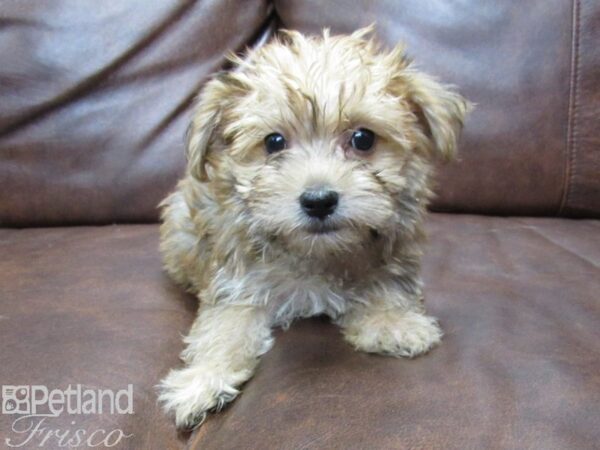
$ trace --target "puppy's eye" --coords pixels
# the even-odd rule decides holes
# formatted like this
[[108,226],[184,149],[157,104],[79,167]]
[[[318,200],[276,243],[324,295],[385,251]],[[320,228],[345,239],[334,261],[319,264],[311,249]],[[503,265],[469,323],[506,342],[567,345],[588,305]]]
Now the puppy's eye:
[[266,151],[270,154],[280,151],[286,148],[286,141],[284,137],[279,133],[274,133],[267,135],[264,141],[265,145]]
[[369,151],[373,147],[375,140],[375,136],[374,132],[365,128],[361,128],[353,132],[350,141],[351,146],[355,149],[361,151]]

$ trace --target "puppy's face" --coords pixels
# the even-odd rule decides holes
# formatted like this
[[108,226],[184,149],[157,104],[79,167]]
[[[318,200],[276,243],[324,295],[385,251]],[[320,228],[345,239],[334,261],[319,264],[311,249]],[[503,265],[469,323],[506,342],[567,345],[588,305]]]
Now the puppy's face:
[[189,171],[198,179],[212,183],[222,205],[236,210],[245,219],[253,238],[283,242],[288,248],[305,253],[350,251],[382,236],[396,236],[413,228],[425,206],[428,195],[427,180],[429,161],[435,154],[451,157],[467,105],[460,96],[412,68],[399,47],[390,52],[381,52],[373,41],[363,38],[367,31],[362,30],[350,36],[307,38],[297,33],[287,33],[284,38],[252,52],[246,60],[238,60],[236,69],[209,82],[200,98],[198,110],[191,128],[189,147]]

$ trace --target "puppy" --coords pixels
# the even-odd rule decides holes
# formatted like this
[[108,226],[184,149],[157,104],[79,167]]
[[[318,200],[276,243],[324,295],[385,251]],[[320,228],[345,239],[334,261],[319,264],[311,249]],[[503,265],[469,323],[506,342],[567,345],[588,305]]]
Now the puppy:
[[346,340],[358,350],[408,358],[424,353],[440,341],[442,333],[435,319],[425,314],[419,273],[424,215],[431,192],[428,184],[434,158],[450,159],[469,104],[452,89],[415,69],[400,46],[385,52],[370,36],[370,27],[346,36],[307,37],[289,30],[263,47],[250,51],[244,60],[233,56],[234,70],[217,74],[202,90],[189,131],[187,149],[187,173],[175,192],[162,202],[161,250],[166,270],[174,280],[198,296],[200,303],[198,316],[185,340],[187,346],[181,355],[186,367],[171,371],[161,384],[159,399],[181,428],[200,424],[209,410],[217,410],[237,396],[239,386],[251,377],[260,357],[272,347],[271,327],[289,325],[295,318],[326,314],[340,326]]

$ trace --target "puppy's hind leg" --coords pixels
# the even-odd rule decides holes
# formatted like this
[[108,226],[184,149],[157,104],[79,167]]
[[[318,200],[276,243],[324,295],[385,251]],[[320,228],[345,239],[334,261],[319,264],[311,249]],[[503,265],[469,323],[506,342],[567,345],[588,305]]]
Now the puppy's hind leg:
[[199,254],[199,237],[191,219],[190,210],[187,204],[182,189],[185,183],[181,182],[179,189],[169,196],[159,205],[162,209],[162,223],[160,227],[161,238],[160,243],[160,249],[163,256],[164,267],[172,279],[180,285],[188,288],[197,293],[200,289],[198,283],[195,283],[194,274],[202,273],[202,267],[198,267],[204,260],[203,255]]
[[184,368],[171,371],[159,386],[160,391],[159,400],[167,412],[174,414],[177,428],[189,428],[201,423],[209,410],[218,410],[236,397],[239,392],[237,388],[251,377],[258,363],[259,356],[267,352],[273,344],[267,313],[263,308],[254,306],[232,305],[202,305],[197,318],[185,340],[188,345],[181,355],[186,364]]

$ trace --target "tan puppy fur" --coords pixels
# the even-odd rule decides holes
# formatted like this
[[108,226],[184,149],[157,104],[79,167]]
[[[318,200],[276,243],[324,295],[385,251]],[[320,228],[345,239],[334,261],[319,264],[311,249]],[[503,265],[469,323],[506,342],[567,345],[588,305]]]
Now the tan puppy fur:
[[[175,192],[162,203],[161,247],[167,272],[201,299],[198,317],[185,341],[187,346],[182,355],[186,367],[173,371],[162,381],[160,399],[168,412],[174,413],[177,426],[190,427],[202,421],[208,410],[219,409],[239,393],[238,387],[251,377],[260,357],[272,347],[271,327],[288,326],[293,319],[327,313],[339,324],[347,341],[359,350],[409,358],[424,353],[440,341],[442,333],[435,319],[425,314],[419,270],[424,216],[430,192],[428,181],[434,157],[452,158],[468,104],[459,94],[415,69],[400,47],[384,52],[369,35],[371,29],[363,29],[349,36],[306,37],[296,32],[284,32],[279,39],[250,52],[245,60],[234,58],[234,70],[216,75],[201,92],[188,138],[188,171]],[[299,202],[302,193],[315,189],[335,191],[339,200],[334,212],[323,218],[309,217]],[[376,138],[370,151],[354,148],[353,133],[363,129],[372,130]],[[285,148],[272,154],[265,149],[265,137],[279,132],[286,141]]]

